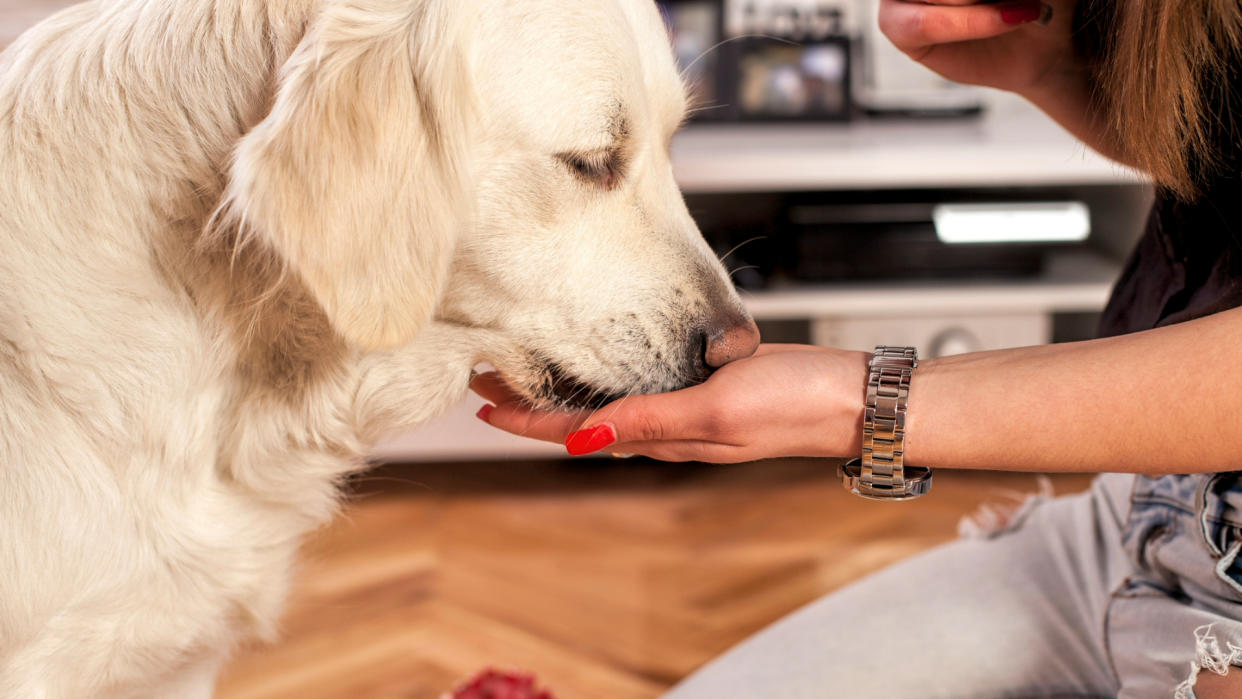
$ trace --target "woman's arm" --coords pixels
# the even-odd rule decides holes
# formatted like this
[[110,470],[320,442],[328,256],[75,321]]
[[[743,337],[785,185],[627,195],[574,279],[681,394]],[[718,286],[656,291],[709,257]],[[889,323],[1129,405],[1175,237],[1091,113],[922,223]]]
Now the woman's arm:
[[[1152,474],[1225,471],[1242,467],[1242,315],[1241,308],[1173,326],[1119,337],[1067,344],[970,354],[923,361],[912,380],[906,439],[907,464],[935,467],[1068,472],[1126,471]],[[558,442],[575,439],[599,450],[644,454],[658,459],[733,462],[783,456],[850,457],[860,454],[863,399],[868,354],[797,345],[767,345],[753,357],[726,365],[702,385],[672,393],[628,398],[591,413],[539,413],[523,406],[495,374],[478,377],[474,389],[499,405],[484,416],[490,424],[517,434]]]
[[906,452],[909,463],[931,466],[1052,471],[1129,471],[1153,474],[1221,471],[1242,468],[1242,308],[1142,333],[1085,342],[963,355],[930,361],[918,369],[911,390]]

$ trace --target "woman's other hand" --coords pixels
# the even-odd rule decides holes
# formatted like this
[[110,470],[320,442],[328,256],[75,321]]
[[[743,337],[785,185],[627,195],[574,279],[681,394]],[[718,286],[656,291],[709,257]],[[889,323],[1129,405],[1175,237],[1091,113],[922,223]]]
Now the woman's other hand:
[[701,385],[666,394],[632,396],[588,412],[537,411],[525,406],[496,373],[477,376],[471,388],[497,405],[479,412],[481,419],[496,427],[521,436],[564,443],[573,455],[602,451],[639,454],[667,461],[697,461],[729,463],[784,456],[852,456],[859,453],[866,377],[871,354],[799,345],[762,345],[754,356],[725,365]]
[[1015,0],[1003,2],[982,2],[978,0],[880,0],[879,27],[894,45],[914,60],[945,77],[958,82],[1001,89],[1022,95],[1093,149],[1120,162],[1131,165],[1131,159],[1116,146],[1098,106],[1093,103],[1090,70],[1080,56],[1073,40],[1076,0]]
[[949,79],[963,83],[992,87],[1025,94],[1033,88],[1061,82],[1081,72],[1077,64],[1071,35],[1074,0],[987,2],[975,0],[934,0],[928,3],[905,0],[882,0],[879,13],[879,27],[896,47],[918,62]]

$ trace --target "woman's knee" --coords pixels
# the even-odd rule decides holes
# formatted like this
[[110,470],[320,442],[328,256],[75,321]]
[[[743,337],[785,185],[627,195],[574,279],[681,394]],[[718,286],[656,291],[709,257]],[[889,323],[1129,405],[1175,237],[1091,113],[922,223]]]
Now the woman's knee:
[[1225,675],[1219,675],[1212,672],[1201,671],[1193,687],[1195,699],[1237,699],[1242,696],[1242,669],[1234,667]]

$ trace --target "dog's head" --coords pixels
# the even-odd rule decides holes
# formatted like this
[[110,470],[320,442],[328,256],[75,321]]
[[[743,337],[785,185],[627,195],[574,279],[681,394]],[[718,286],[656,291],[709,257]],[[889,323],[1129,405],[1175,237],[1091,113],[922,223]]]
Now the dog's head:
[[347,342],[369,349],[407,344],[432,319],[488,330],[507,347],[491,360],[535,403],[585,404],[626,393],[668,390],[703,380],[712,368],[753,352],[759,336],[722,268],[696,229],[673,179],[668,146],[686,111],[685,96],[661,20],[652,0],[346,0],[328,3],[282,71],[279,93],[270,115],[243,139],[232,173],[228,206],[290,264]]

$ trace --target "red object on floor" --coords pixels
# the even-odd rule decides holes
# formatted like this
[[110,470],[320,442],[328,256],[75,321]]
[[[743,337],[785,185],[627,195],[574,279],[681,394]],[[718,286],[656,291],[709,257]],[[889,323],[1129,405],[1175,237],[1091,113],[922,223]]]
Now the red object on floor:
[[555,699],[549,691],[537,689],[533,675],[501,672],[489,669],[474,678],[467,684],[457,690],[451,695],[451,699]]

